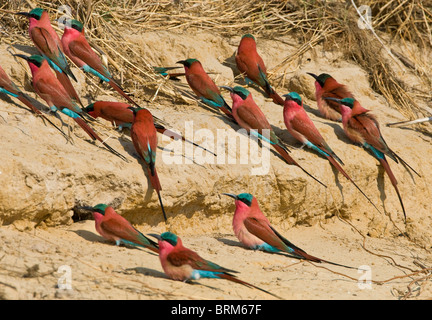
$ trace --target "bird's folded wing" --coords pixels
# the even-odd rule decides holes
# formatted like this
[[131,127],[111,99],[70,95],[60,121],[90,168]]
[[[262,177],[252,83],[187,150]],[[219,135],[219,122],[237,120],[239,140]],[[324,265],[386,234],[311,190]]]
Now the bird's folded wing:
[[58,53],[58,45],[47,30],[43,28],[38,27],[34,27],[30,32],[31,34],[31,38],[35,44],[40,50],[44,52],[44,54],[50,58],[55,57]]
[[285,250],[284,243],[272,229],[266,220],[259,219],[251,217],[244,220],[244,224],[246,228],[249,232],[263,241],[268,244],[278,249],[283,251]]
[[133,236],[135,232],[133,228],[129,225],[118,219],[107,219],[103,221],[102,221],[100,225],[101,227],[105,232],[125,240],[133,240],[132,236]]
[[87,42],[74,40],[70,42],[69,47],[70,52],[84,62],[89,66],[101,74],[106,77],[111,78],[111,75],[104,65],[102,63],[100,58],[93,50]]
[[240,105],[237,109],[237,114],[240,119],[242,123],[246,125],[245,129],[253,129],[257,130],[261,133],[263,129],[267,129],[271,130],[271,127],[268,121],[264,115],[258,107],[249,107],[245,105]]

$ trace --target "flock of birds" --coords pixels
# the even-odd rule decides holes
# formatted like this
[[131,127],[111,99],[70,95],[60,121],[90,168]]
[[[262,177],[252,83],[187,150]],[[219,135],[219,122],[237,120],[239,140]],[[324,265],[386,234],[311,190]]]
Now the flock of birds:
[[[61,132],[67,140],[71,137],[47,117],[53,113],[63,123],[58,111],[71,118],[94,140],[98,140],[111,152],[127,162],[125,157],[106,143],[91,127],[91,122],[100,117],[121,128],[129,127],[134,147],[147,168],[149,179],[158,196],[163,216],[167,219],[160,192],[162,188],[156,170],[157,132],[192,143],[197,147],[201,147],[168,129],[162,120],[154,117],[148,109],[141,108],[119,85],[86,40],[83,24],[77,20],[69,19],[64,21],[65,27],[61,40],[51,25],[48,13],[39,7],[27,12],[16,12],[29,18],[29,36],[40,54],[28,56],[20,54],[14,55],[27,61],[32,74],[32,83],[34,90],[47,104],[50,110],[47,114],[35,107],[30,98],[13,83],[0,66],[0,92],[18,99],[44,120]],[[222,267],[201,257],[195,252],[184,247],[180,238],[171,232],[149,235],[157,238],[157,243],[141,233],[111,207],[105,204],[99,204],[93,207],[81,207],[77,209],[92,211],[97,232],[106,239],[121,244],[140,246],[158,253],[163,270],[169,278],[182,281],[210,278],[225,279],[255,288],[277,297],[271,293],[241,280],[235,275],[236,271]],[[265,115],[255,102],[250,91],[241,86],[217,86],[197,59],[188,59],[177,62],[184,66],[184,73],[169,73],[174,67],[157,67],[154,71],[175,80],[184,75],[190,88],[203,103],[221,112],[229,121],[245,129],[251,134],[270,144],[288,164],[297,166],[317,182],[326,187],[322,182],[308,172],[289,155],[289,149],[273,130]],[[324,118],[342,123],[344,132],[351,141],[369,150],[385,169],[398,196],[406,220],[406,214],[401,195],[397,187],[397,181],[385,156],[403,164],[419,176],[417,172],[389,148],[381,134],[378,121],[367,109],[363,108],[346,86],[337,82],[333,77],[325,73],[318,75],[308,73],[315,79],[316,99],[319,112]],[[293,92],[280,96],[270,84],[264,62],[257,51],[255,38],[249,33],[241,38],[235,58],[238,69],[244,76],[247,84],[257,85],[277,104],[283,106],[284,122],[289,133],[297,140],[328,160],[332,166],[351,182],[380,213],[378,208],[345,171],[342,167],[343,161],[333,152],[303,108],[303,102],[299,93]],[[245,247],[272,253],[283,253],[291,257],[319,263],[323,262],[344,267],[351,268],[310,255],[283,237],[270,223],[259,207],[258,200],[249,193],[234,194],[223,193],[235,200],[236,207],[233,220],[234,233]],[[102,82],[106,82],[126,99],[129,103],[98,101],[84,107],[71,81],[76,81],[66,56],[80,69],[97,77]],[[232,107],[223,99],[220,89],[228,90],[232,99]]]

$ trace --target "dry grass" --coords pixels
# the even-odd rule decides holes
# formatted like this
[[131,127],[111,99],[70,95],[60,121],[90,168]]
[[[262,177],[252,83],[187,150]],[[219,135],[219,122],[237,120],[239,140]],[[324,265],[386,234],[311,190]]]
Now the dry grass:
[[[298,49],[295,54],[286,57],[282,63],[270,71],[284,70],[299,57],[319,44],[328,50],[341,50],[347,58],[356,62],[368,73],[372,89],[385,97],[391,106],[399,110],[409,119],[429,115],[432,111],[426,106],[430,102],[431,70],[428,59],[432,44],[431,24],[432,20],[432,2],[417,0],[371,0],[362,2],[371,8],[374,33],[359,28],[357,24],[359,16],[355,8],[355,1],[303,1],[201,0],[191,1],[113,0],[109,1],[93,0],[65,0],[47,1],[14,0],[4,3],[0,11],[1,41],[11,43],[29,43],[26,31],[26,21],[7,12],[27,10],[36,5],[48,10],[53,20],[65,13],[56,10],[63,4],[73,8],[71,16],[85,23],[87,37],[95,48],[108,57],[108,61],[125,88],[137,97],[148,101],[153,99],[156,91],[181,97],[168,82],[154,74],[150,61],[138,54],[133,44],[126,41],[121,34],[127,30],[175,30],[182,31],[192,28],[211,31],[228,37],[249,32],[258,36],[272,39],[290,36],[298,40]],[[430,127],[426,124],[421,126],[431,132]]]

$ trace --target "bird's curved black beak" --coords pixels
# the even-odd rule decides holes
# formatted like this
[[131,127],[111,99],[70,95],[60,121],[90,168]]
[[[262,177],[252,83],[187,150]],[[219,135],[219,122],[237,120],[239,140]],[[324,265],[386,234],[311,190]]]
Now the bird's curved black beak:
[[307,74],[308,74],[314,78],[316,81],[318,78],[318,76],[312,73],[307,72]]
[[158,240],[162,240],[162,237],[158,234],[148,234],[148,235],[153,237],[157,239]]
[[30,13],[28,12],[17,12],[15,14],[20,15],[27,16],[25,17],[30,17]]
[[187,60],[182,60],[175,62],[183,65],[185,65],[186,61]]
[[228,193],[221,193],[224,195],[234,198],[236,201],[238,198],[238,196],[234,194]]
[[322,99],[334,101],[340,103],[341,103],[341,99],[339,99],[331,97],[325,97]]
[[231,92],[234,92],[233,88],[229,86],[219,86],[219,88],[222,88],[227,90]]
[[25,55],[21,54],[13,54],[13,56],[22,58],[23,59],[27,61],[29,60],[29,57]]

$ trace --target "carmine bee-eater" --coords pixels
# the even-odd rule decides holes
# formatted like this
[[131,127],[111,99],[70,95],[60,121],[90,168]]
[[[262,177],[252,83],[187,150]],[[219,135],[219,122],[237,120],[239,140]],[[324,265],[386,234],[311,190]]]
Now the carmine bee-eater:
[[[125,127],[131,128],[134,117],[133,112],[130,105],[126,103],[107,101],[97,101],[82,109],[95,119],[100,117],[110,122],[121,129]],[[185,138],[180,134],[168,129],[163,125],[159,119],[153,116],[154,124],[156,131],[169,137],[176,140],[180,139],[215,155],[214,153],[203,147]]]
[[151,250],[159,254],[159,249],[157,243],[148,238],[130,224],[130,222],[116,212],[112,207],[105,204],[99,204],[93,207],[78,207],[78,209],[84,209],[93,212],[93,216],[95,220],[95,227],[98,233],[104,238],[111,241],[115,241],[116,245],[120,245],[122,243],[127,245],[140,246]]
[[145,164],[148,170],[148,176],[152,187],[156,190],[165,221],[167,220],[160,192],[162,189],[157,173],[155,165],[156,165],[157,138],[156,129],[154,123],[153,117],[149,110],[142,108],[136,108],[130,107],[133,112],[134,117],[131,129],[131,138],[136,151]]
[[58,109],[64,114],[71,118],[94,140],[98,140],[112,153],[124,160],[128,161],[126,158],[111,147],[103,140],[94,131],[86,122],[83,118],[83,112],[82,110],[71,97],[52,72],[46,59],[39,55],[33,55],[29,57],[24,55],[19,54],[15,55],[24,59],[28,62],[32,75],[32,84],[35,91],[48,105],[53,112],[57,112]]
[[82,105],[79,97],[69,78],[70,76],[75,82],[77,80],[72,72],[64,54],[61,41],[51,24],[48,13],[44,10],[40,8],[36,8],[28,12],[18,12],[17,14],[25,16],[29,18],[29,35],[35,46],[44,58],[48,61],[50,65],[55,71],[58,79],[72,97]]
[[90,104],[86,107],[82,109],[91,116],[96,119],[100,117],[110,122],[115,126],[120,128],[120,131],[124,127],[130,128],[132,124],[133,120],[133,111],[130,109],[131,105],[127,103],[120,102],[106,101],[97,101]]
[[[271,144],[285,161],[286,162],[297,166],[301,169],[308,175],[325,187],[325,185],[309,173],[302,167],[288,154],[289,150],[281,144],[281,142],[272,129],[267,119],[264,114],[252,98],[252,94],[246,89],[237,85],[233,88],[226,86],[222,86],[220,87],[229,90],[233,101],[232,108],[232,113],[234,118],[241,127],[245,129],[251,134],[255,135],[260,139],[264,140]],[[267,137],[264,131],[264,129],[271,135]]]
[[[100,117],[106,120],[111,122],[113,125],[118,126],[120,130],[125,127],[131,128],[134,116],[129,104],[120,102],[104,101],[97,101],[92,103],[82,110],[86,112],[95,119]],[[180,139],[204,150],[211,153],[216,156],[214,153],[199,145],[185,138],[184,136],[166,128],[156,117],[153,117],[155,127],[158,132],[176,140]]]
[[0,93],[3,93],[18,99],[28,107],[38,116],[40,116],[61,132],[63,136],[67,138],[67,135],[58,127],[51,121],[37,108],[33,104],[30,100],[28,96],[20,90],[16,84],[12,82],[0,65]]
[[176,62],[184,65],[185,71],[186,79],[189,85],[192,90],[198,97],[202,102],[209,106],[213,108],[217,108],[223,112],[232,120],[232,112],[231,108],[224,99],[218,87],[210,77],[205,71],[200,61],[196,59],[188,59]]
[[376,209],[377,211],[381,213],[371,200],[369,198],[358,186],[339,164],[339,163],[344,164],[343,163],[326,142],[312,121],[307,114],[303,107],[303,103],[301,97],[296,92],[292,92],[282,96],[286,98],[283,111],[284,121],[288,131],[295,139],[326,158],[339,172],[355,186]]
[[258,53],[255,39],[253,35],[249,34],[245,34],[241,39],[235,58],[236,64],[239,71],[245,75],[247,84],[251,81],[263,88],[267,95],[272,98],[275,103],[283,106],[284,102],[283,98],[279,96],[269,82],[267,76],[267,70],[262,58]]
[[325,99],[328,98],[334,98],[339,99],[350,98],[354,98],[353,94],[351,93],[345,85],[339,83],[331,76],[329,74],[323,73],[318,76],[312,73],[307,73],[315,79],[315,95],[317,103],[318,109],[322,116],[327,119],[341,122],[342,118],[339,105],[336,101]]
[[397,181],[391,169],[385,156],[386,155],[396,162],[400,161],[412,170],[416,174],[420,177],[420,175],[393,151],[388,146],[381,134],[379,124],[375,116],[369,112],[370,110],[363,108],[357,100],[350,98],[338,99],[329,97],[325,100],[331,100],[340,104],[340,108],[342,116],[342,120],[344,131],[348,138],[355,143],[358,144],[371,151],[375,158],[377,158],[385,170],[398,196],[403,212],[406,221],[406,214],[403,202],[397,186]]
[[86,38],[84,32],[84,27],[82,23],[73,19],[65,19],[63,22],[65,26],[63,35],[61,39],[65,54],[72,60],[74,64],[85,72],[95,75],[102,81],[106,82],[114,89],[131,103],[139,107],[139,106],[133,99],[129,97],[114,79],[108,69],[104,66],[100,57],[91,47]]
[[252,195],[248,193],[242,193],[238,195],[227,193],[222,194],[234,198],[236,207],[233,220],[233,229],[236,236],[243,245],[250,249],[263,251],[273,253],[284,252],[295,258],[307,260],[319,263],[323,262],[347,268],[353,268],[347,266],[335,263],[312,256],[308,254],[303,250],[296,246],[285,238],[271,226],[270,222],[260,209],[257,199]]
[[269,292],[239,279],[231,273],[239,273],[236,271],[225,268],[217,264],[203,258],[197,253],[183,246],[182,240],[176,235],[170,232],[165,232],[160,235],[154,234],[148,234],[158,239],[159,249],[159,258],[163,269],[166,275],[171,279],[181,281],[197,280],[201,278],[205,278],[224,279],[241,284],[248,287],[257,289],[273,296],[278,297]]

